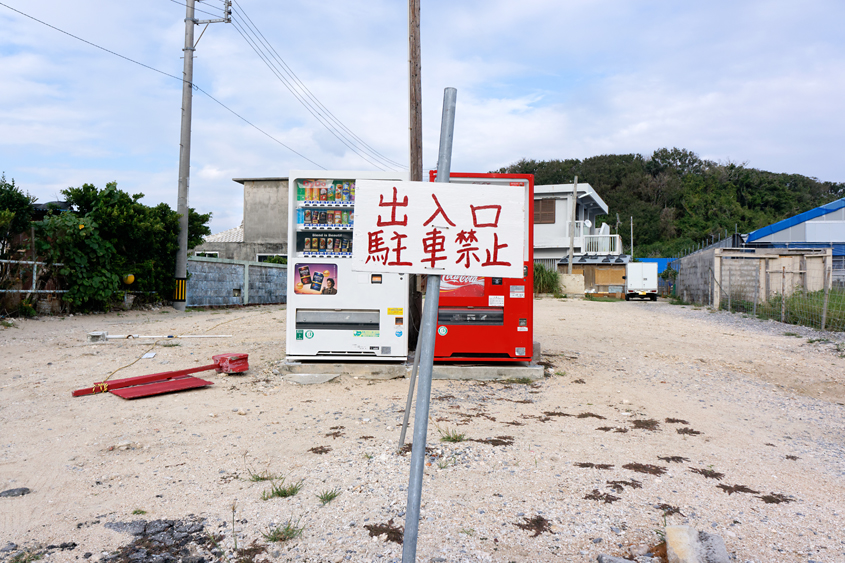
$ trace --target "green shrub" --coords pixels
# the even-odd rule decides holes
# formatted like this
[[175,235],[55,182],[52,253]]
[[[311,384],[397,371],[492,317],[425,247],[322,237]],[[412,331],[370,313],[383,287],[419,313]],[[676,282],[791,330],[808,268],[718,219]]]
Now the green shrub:
[[560,280],[559,273],[555,270],[548,270],[544,265],[534,262],[534,294],[545,293],[560,294]]

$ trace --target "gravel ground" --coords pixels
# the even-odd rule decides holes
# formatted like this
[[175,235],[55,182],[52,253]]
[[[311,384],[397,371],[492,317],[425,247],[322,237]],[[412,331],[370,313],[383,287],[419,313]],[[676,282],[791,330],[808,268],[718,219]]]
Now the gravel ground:
[[[598,554],[647,553],[665,524],[686,524],[721,536],[736,562],[845,562],[845,423],[845,337],[798,327],[663,302],[599,302],[545,299],[535,301],[535,339],[541,341],[548,377],[534,384],[434,381],[417,561],[594,562]],[[0,331],[0,349],[11,367],[0,370],[0,490],[28,487],[30,494],[0,499],[0,561],[37,553],[47,561],[400,561],[410,455],[396,452],[408,381],[374,381],[344,377],[324,385],[302,386],[282,382],[276,372],[284,356],[285,310],[277,307],[176,313],[172,309],[22,321]],[[114,377],[126,377],[209,362],[211,354],[227,351],[248,352],[252,369],[245,375],[199,374],[214,383],[213,387],[128,402],[110,394],[76,398],[69,396],[152,349],[157,357],[139,361]],[[88,344],[84,335],[92,330],[154,334],[233,334],[230,338]],[[281,542],[267,541],[266,534],[286,527],[300,536]],[[263,500],[272,490],[300,484],[293,496]],[[324,505],[317,496],[333,491],[339,495]],[[442,442],[445,435],[462,436],[464,441]]]

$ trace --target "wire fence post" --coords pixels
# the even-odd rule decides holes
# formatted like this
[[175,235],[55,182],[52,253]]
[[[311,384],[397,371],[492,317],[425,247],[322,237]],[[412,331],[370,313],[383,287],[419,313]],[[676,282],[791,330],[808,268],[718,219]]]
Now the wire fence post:
[[785,265],[782,268],[782,293],[781,300],[782,302],[781,307],[781,323],[785,322],[786,305],[785,278]]
[[753,315],[756,319],[757,309],[757,304],[759,293],[759,285],[760,267],[760,263],[758,262],[756,270],[755,281],[755,286],[753,308]]
[[823,260],[823,272],[824,278],[823,282],[824,290],[824,296],[821,321],[821,329],[823,332],[826,328],[826,325],[829,301],[829,297],[830,285],[829,281],[830,277],[830,270],[827,266],[826,256]]
[[731,281],[732,279],[731,270],[729,267],[728,272],[728,289],[727,293],[728,301],[728,311],[732,313],[732,295],[733,289]]

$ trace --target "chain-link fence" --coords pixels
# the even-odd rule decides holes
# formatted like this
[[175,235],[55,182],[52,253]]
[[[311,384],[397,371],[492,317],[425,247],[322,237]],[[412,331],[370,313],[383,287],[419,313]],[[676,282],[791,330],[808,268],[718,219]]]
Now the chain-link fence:
[[787,323],[807,326],[823,330],[845,331],[845,288],[834,282],[831,258],[830,254],[803,254],[799,253],[758,255],[759,254],[726,253],[715,258],[713,267],[710,271],[713,290],[712,295],[712,305],[716,308],[733,312],[741,312],[764,319],[772,319]]

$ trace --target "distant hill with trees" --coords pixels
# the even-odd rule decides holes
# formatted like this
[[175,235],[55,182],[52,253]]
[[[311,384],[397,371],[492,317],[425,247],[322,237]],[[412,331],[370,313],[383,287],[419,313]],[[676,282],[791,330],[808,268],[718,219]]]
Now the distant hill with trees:
[[845,196],[845,183],[824,182],[817,179],[796,174],[773,173],[730,162],[718,163],[702,159],[689,150],[661,148],[648,157],[637,154],[595,156],[583,160],[575,159],[540,161],[524,159],[496,171],[500,173],[533,173],[536,185],[571,183],[577,174],[579,181],[589,183],[609,206],[609,215],[599,217],[616,232],[616,213],[622,221],[618,231],[626,248],[630,248],[630,217],[633,216],[635,252],[637,256],[673,256],[711,236],[735,232],[746,233]]

